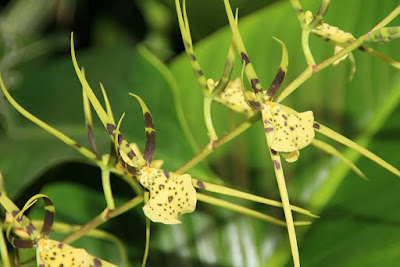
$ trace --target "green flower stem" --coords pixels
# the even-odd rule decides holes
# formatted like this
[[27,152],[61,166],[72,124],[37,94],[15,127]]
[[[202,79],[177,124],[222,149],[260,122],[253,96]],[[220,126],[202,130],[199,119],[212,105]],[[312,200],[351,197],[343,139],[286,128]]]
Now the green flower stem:
[[146,217],[146,239],[145,250],[143,259],[142,263],[142,267],[146,266],[147,259],[148,259],[150,244],[150,228],[151,226],[150,219]]
[[[281,202],[269,199],[251,194],[219,185],[209,183],[201,181],[203,188],[198,185],[199,180],[192,178],[193,184],[196,188],[203,189],[207,191],[221,194],[243,199],[272,206],[279,207],[283,207]],[[301,213],[314,218],[319,218],[319,216],[313,214],[309,211],[299,207],[292,205],[290,205],[291,210]]]
[[219,140],[218,139],[218,137],[215,131],[212,120],[211,111],[211,104],[213,100],[212,97],[204,96],[204,114],[205,122],[209,137],[210,137],[211,141]]
[[292,93],[315,73],[327,67],[340,58],[349,53],[363,44],[363,39],[364,35],[345,48],[340,52],[334,55],[322,62],[316,65],[309,66],[291,83],[274,99],[274,102],[279,103]]
[[372,30],[358,38],[352,43],[338,53],[330,57],[324,61],[316,65],[309,66],[291,83],[274,99],[274,102],[278,103],[282,101],[313,75],[313,74],[318,72],[322,70],[330,65],[337,60],[361,46],[364,42],[364,40],[368,37],[370,33],[378,27],[380,28],[388,23],[396,17],[400,12],[400,8],[398,7],[392,12],[382,21],[375,26]]
[[273,100],[274,102],[279,103],[282,101],[294,91],[307,80],[312,76],[312,66],[309,66],[294,80],[276,96]]
[[[281,198],[286,221],[289,238],[292,254],[294,265],[296,267],[300,267],[300,260],[297,242],[296,234],[294,226],[293,218],[290,204],[289,199],[287,188],[285,181],[281,159],[279,153],[270,149],[269,150],[272,162],[273,161],[276,178]],[[268,148],[272,145],[268,143]]]
[[116,209],[115,208],[115,204],[112,192],[110,181],[110,170],[107,168],[101,168],[102,184],[105,197],[107,205],[107,209],[112,210]]
[[310,30],[308,29],[303,29],[301,37],[302,47],[307,63],[307,64],[312,66],[316,64],[309,46],[309,38]]
[[301,35],[302,48],[308,65],[312,66],[316,64],[309,46],[309,37],[310,31],[316,27],[317,25],[321,23],[323,18],[325,15],[329,5],[330,0],[322,0],[320,7],[316,15],[312,21],[308,25],[305,18],[305,14],[303,8],[298,0],[291,0],[291,3],[294,9],[302,29],[302,37]]
[[[286,223],[283,221],[262,213],[230,202],[216,198],[206,195],[199,193],[197,193],[197,199],[200,201],[213,205],[218,206],[235,211],[240,213],[260,219],[266,221],[282,226],[286,226]],[[311,223],[308,221],[298,221],[294,224],[298,226],[303,225],[308,225]]]
[[369,31],[371,32],[373,31],[384,27],[400,14],[400,5],[398,5],[393,11],[373,28]]
[[[400,69],[400,62],[396,61],[389,57],[384,55],[373,49],[369,47],[365,46],[360,46],[363,50],[364,51],[369,54],[383,61],[384,61],[390,65],[395,68]],[[350,53],[349,56],[351,55]]]
[[7,248],[7,247],[4,236],[4,231],[2,226],[0,224],[0,254],[2,261],[2,266],[6,267],[10,267],[10,259],[9,254]]
[[305,19],[305,15],[303,11],[303,9],[299,1],[297,0],[290,0],[291,4],[295,11],[297,18],[302,29],[302,30],[307,29],[308,26]]
[[177,174],[182,174],[191,168],[204,159],[210,154],[217,148],[228,142],[236,137],[242,133],[250,127],[254,122],[258,121],[261,117],[261,113],[257,113],[251,117],[236,128],[227,134],[216,141],[212,141],[205,146],[201,151],[183,165],[174,171]]
[[63,243],[70,243],[78,239],[87,233],[87,232],[96,228],[100,225],[112,218],[113,218],[135,207],[140,204],[143,200],[143,197],[144,196],[140,195],[127,202],[113,210],[110,210],[107,208],[100,214],[88,223],[62,240]]

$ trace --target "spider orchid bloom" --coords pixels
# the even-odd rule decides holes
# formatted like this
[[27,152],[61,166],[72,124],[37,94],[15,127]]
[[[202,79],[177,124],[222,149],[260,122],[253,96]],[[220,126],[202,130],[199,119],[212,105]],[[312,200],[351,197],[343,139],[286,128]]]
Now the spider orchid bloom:
[[[118,266],[103,260],[102,260],[89,254],[85,249],[77,248],[55,240],[49,239],[49,237],[54,220],[55,210],[53,203],[46,195],[38,194],[29,199],[21,210],[8,198],[8,197],[3,190],[0,194],[0,203],[13,218],[7,230],[7,238],[14,247],[24,249],[36,248],[36,259],[38,267],[67,266],[77,266],[86,267],[93,266],[97,267],[101,266],[108,267],[114,267]],[[40,233],[24,214],[25,211],[35,204],[38,199],[44,199],[45,209],[45,216]],[[28,235],[27,239],[21,239],[11,235],[11,228],[16,225],[22,228],[26,233],[22,235]]]
[[191,213],[195,210],[197,201],[195,188],[193,186],[190,174],[178,175],[158,169],[143,167],[141,171],[140,182],[143,186],[149,190],[150,194],[149,200],[143,208],[145,215],[154,222],[161,222],[165,224],[173,224],[182,223],[178,219],[179,214]]
[[[167,224],[178,224],[182,222],[178,219],[178,215],[194,212],[197,200],[196,195],[196,191],[192,183],[192,178],[189,174],[179,175],[161,169],[163,162],[162,160],[154,160],[150,163],[150,167],[145,165],[138,172],[139,181],[142,186],[149,190],[149,200],[143,208],[145,215],[152,221]],[[133,143],[129,145],[139,159],[143,157],[137,145]],[[120,154],[125,166],[130,160],[126,153],[120,149]]]
[[283,152],[282,155],[288,162],[293,162],[297,160],[299,156],[299,150],[309,145],[313,140],[315,135],[313,125],[314,121],[313,112],[309,111],[303,112],[298,114],[294,113],[288,114],[278,105],[268,101],[264,106],[262,113],[263,122],[268,144],[270,144],[271,151],[279,152]]

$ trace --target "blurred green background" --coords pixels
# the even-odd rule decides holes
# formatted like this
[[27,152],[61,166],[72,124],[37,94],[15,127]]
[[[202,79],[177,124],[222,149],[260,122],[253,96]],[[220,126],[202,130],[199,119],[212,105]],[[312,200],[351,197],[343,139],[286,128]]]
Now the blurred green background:
[[[74,31],[78,62],[85,67],[88,79],[95,91],[99,92],[98,83],[102,81],[107,91],[116,117],[127,112],[122,130],[129,141],[144,145],[144,127],[139,105],[127,96],[132,92],[142,97],[152,112],[157,134],[156,159],[164,159],[164,168],[172,171],[195,155],[195,150],[185,134],[176,113],[176,105],[182,105],[190,129],[200,149],[208,143],[202,109],[202,95],[183,49],[173,0],[118,1],[70,0],[0,1],[0,71],[10,92],[21,105],[38,117],[88,147],[83,115],[80,84],[74,73],[69,53],[69,35]],[[400,201],[400,182],[397,177],[365,158],[358,159],[357,164],[371,180],[366,183],[336,159],[311,146],[303,149],[297,163],[283,164],[291,202],[319,213],[321,217],[309,227],[297,228],[302,266],[397,266],[400,261],[400,213],[397,208]],[[0,95],[0,167],[9,194],[20,207],[33,195],[39,192],[47,193],[56,205],[56,221],[83,225],[105,208],[99,171],[72,149],[24,118]],[[400,109],[398,105],[400,94],[399,71],[382,62],[359,51],[355,51],[357,70],[352,82],[347,81],[351,65],[347,61],[316,74],[283,103],[300,111],[313,110],[316,120],[363,145],[398,168],[400,164]],[[181,217],[183,224],[175,226],[152,224],[152,237],[148,266],[292,266],[286,229],[200,202],[195,213]],[[300,44],[300,27],[288,1],[238,1],[231,1],[232,8],[239,7],[239,25],[247,50],[264,88],[271,82],[280,63],[281,49],[274,36],[286,43],[289,53],[289,71],[283,86],[297,77],[306,67]],[[247,132],[213,153],[205,162],[189,171],[194,177],[227,185],[255,194],[280,200],[261,123],[256,123]],[[206,0],[202,1],[188,1],[187,5],[195,52],[207,77],[217,79],[222,71],[231,38],[222,1]],[[364,34],[396,7],[395,1],[362,0],[348,1],[332,1],[325,20],[357,36]],[[100,227],[120,238],[126,246],[131,266],[139,266],[144,252],[145,222],[142,211],[139,207],[108,222]],[[73,244],[87,249],[90,253],[115,263],[121,263],[117,248],[108,242],[86,237]],[[245,119],[215,103],[212,114],[218,133],[221,137]],[[319,62],[333,54],[333,46],[311,35],[310,42],[315,58]],[[120,179],[112,177],[113,192],[119,204],[134,196]],[[96,118],[95,135],[100,151],[108,154],[109,138]],[[399,40],[372,48],[400,61]],[[282,210],[240,201],[236,202],[283,219]],[[322,137],[355,161],[359,156]],[[318,10],[318,1],[301,1],[305,9]],[[33,218],[42,218],[42,209],[35,207],[29,215]],[[238,61],[232,78],[239,77],[240,67]],[[398,17],[390,25],[400,25]],[[296,214],[294,219],[307,219]]]

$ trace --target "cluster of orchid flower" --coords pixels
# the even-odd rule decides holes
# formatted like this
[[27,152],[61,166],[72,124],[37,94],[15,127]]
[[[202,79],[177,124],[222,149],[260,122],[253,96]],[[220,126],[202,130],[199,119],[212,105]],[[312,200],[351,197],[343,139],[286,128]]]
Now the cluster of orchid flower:
[[[8,92],[0,76],[0,85],[5,96],[14,108],[28,119],[76,150],[100,168],[104,194],[107,206],[101,214],[59,242],[48,238],[52,227],[55,208],[48,197],[40,194],[35,196],[20,210],[7,196],[3,187],[0,193],[0,203],[12,217],[7,235],[11,243],[18,248],[36,248],[37,254],[36,258],[38,266],[72,266],[73,261],[80,261],[82,266],[116,266],[91,255],[86,250],[74,248],[68,245],[112,218],[129,210],[144,202],[143,211],[146,217],[146,243],[143,264],[145,266],[149,251],[150,222],[169,224],[180,224],[179,215],[195,212],[197,200],[226,208],[276,224],[287,227],[294,264],[300,266],[295,230],[294,225],[308,225],[310,221],[293,221],[292,211],[302,213],[314,218],[318,217],[309,211],[290,204],[285,182],[280,155],[288,162],[294,162],[299,158],[300,150],[311,144],[341,159],[361,177],[366,178],[364,174],[351,162],[332,146],[315,138],[315,132],[322,134],[359,152],[399,177],[399,170],[361,146],[314,120],[313,111],[298,112],[280,103],[314,73],[332,64],[336,64],[347,56],[352,60],[351,51],[358,48],[388,62],[394,67],[399,68],[399,63],[364,46],[364,42],[384,42],[399,37],[400,28],[396,27],[383,27],[400,12],[399,7],[386,19],[366,35],[356,39],[351,35],[321,22],[330,1],[323,0],[320,8],[314,18],[310,12],[304,13],[299,2],[295,0],[291,0],[302,27],[302,44],[309,67],[295,80],[277,95],[288,68],[288,53],[284,43],[276,39],[282,46],[282,60],[276,76],[268,90],[263,90],[261,84],[251,63],[240,34],[228,0],[224,0],[229,22],[233,36],[222,78],[217,82],[204,76],[199,63],[195,57],[184,0],[182,9],[179,0],[175,0],[179,24],[185,48],[200,87],[204,94],[204,112],[206,125],[211,142],[186,164],[174,171],[162,170],[163,160],[154,160],[156,143],[155,128],[150,110],[139,96],[130,93],[139,103],[143,112],[146,140],[143,155],[135,143],[129,143],[119,131],[124,114],[117,124],[104,87],[100,84],[105,104],[105,109],[100,103],[86,79],[84,70],[79,67],[75,54],[73,38],[71,33],[71,52],[74,69],[82,85],[85,118],[91,149],[85,148],[69,137],[34,116],[17,103]],[[205,158],[217,148],[223,145],[248,128],[260,118],[263,122],[267,145],[275,171],[282,202],[239,191],[225,186],[209,183],[193,178],[185,172]],[[233,110],[248,116],[247,121],[220,139],[213,126],[211,115],[211,105],[215,100]],[[286,221],[282,221],[266,214],[196,191],[196,189],[222,194],[283,208]],[[335,44],[335,55],[320,64],[316,64],[308,46],[308,36],[310,32],[328,39]],[[103,155],[98,154],[93,134],[91,105],[110,136],[113,145],[109,154]],[[136,195],[133,199],[117,207],[115,204],[110,181],[110,173],[116,174],[131,186]],[[43,198],[46,211],[41,233],[37,232],[36,227],[23,213],[39,199]],[[236,49],[243,64],[242,75],[236,79],[230,79],[235,59]],[[243,81],[244,73],[251,85],[253,92],[246,90]]]

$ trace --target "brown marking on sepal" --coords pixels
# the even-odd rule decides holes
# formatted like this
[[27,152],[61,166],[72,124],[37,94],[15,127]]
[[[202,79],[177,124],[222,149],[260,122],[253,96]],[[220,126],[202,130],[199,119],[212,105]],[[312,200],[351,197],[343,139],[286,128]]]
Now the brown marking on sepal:
[[98,155],[98,152],[97,147],[95,141],[93,130],[91,126],[92,125],[87,124],[87,129],[89,142],[93,152],[94,152],[94,154]]
[[366,51],[366,48],[363,46],[359,46],[358,49],[362,51]]
[[79,144],[75,142],[75,143],[71,145],[79,149],[83,147]]
[[184,40],[183,43],[184,41],[184,45],[186,48],[190,48],[191,47],[191,43]]
[[137,169],[135,167],[128,164],[127,163],[125,167],[128,172],[135,176],[136,176],[137,172]]
[[196,61],[197,60],[195,55],[191,53],[187,53],[188,56],[191,61]]
[[44,197],[43,200],[46,207],[50,206],[54,206],[53,205],[52,201],[48,198]]
[[241,56],[242,62],[245,62],[245,66],[250,63],[250,61],[247,55],[243,52],[241,52]]
[[102,265],[102,263],[99,259],[95,258],[94,257],[93,262],[94,266],[99,267],[103,266]]
[[261,104],[259,102],[255,101],[249,101],[250,106],[252,109],[259,110],[261,109]]
[[301,8],[299,9],[295,9],[295,11],[297,15],[302,13],[303,11],[303,9]]
[[251,85],[254,91],[254,93],[258,93],[263,91],[262,88],[260,89],[257,88],[257,84],[259,84],[259,80],[255,78],[250,80],[251,84]]
[[194,70],[195,74],[197,77],[201,77],[205,75],[204,74],[202,70],[201,69],[199,70]]
[[197,187],[198,186],[203,189],[205,189],[205,186],[203,182],[201,181],[197,181],[196,185],[197,183]]
[[29,235],[31,235],[36,229],[30,221],[29,223],[26,227],[26,230]]
[[29,240],[25,240],[12,238],[11,241],[11,242],[14,246],[18,248],[27,249],[34,248],[36,244],[34,241]]
[[124,139],[122,135],[120,134],[119,133],[117,138],[118,140],[118,144],[121,145]]
[[169,171],[164,170],[164,174],[168,179],[170,175],[169,172]]
[[275,149],[270,148],[271,153],[273,156],[277,155],[277,151],[273,150]]
[[146,141],[144,153],[144,160],[148,163],[146,164],[150,165],[152,161],[154,156],[156,143],[155,136],[155,132],[153,131],[151,132],[146,132]]
[[273,98],[279,89],[285,77],[285,73],[286,74],[281,68],[279,68],[277,73],[268,90],[267,91],[267,95]]
[[277,170],[279,170],[281,167],[279,162],[275,160],[273,160],[274,165]]
[[108,123],[106,126],[108,133],[114,137],[115,137],[115,132],[116,128],[115,125]]
[[145,112],[144,115],[145,127],[152,128],[154,129],[154,126],[152,118],[150,113],[149,112]]
[[41,231],[42,235],[45,237],[46,237],[50,234],[51,230],[54,220],[54,214],[56,214],[52,211],[45,210],[45,217]]
[[318,129],[320,129],[320,125],[318,123],[314,123],[313,126],[313,128]]
[[119,157],[120,162],[125,169],[131,174],[134,176],[138,175],[137,174],[137,168],[133,166],[132,166],[127,163],[120,157],[120,159]]
[[132,151],[134,150],[130,150],[127,155],[129,159],[133,160],[132,159],[137,155]]
[[23,216],[18,217],[18,218],[16,217],[20,211],[21,210],[14,210],[11,212],[12,216],[16,219],[16,221],[20,223],[22,221],[23,217]]

